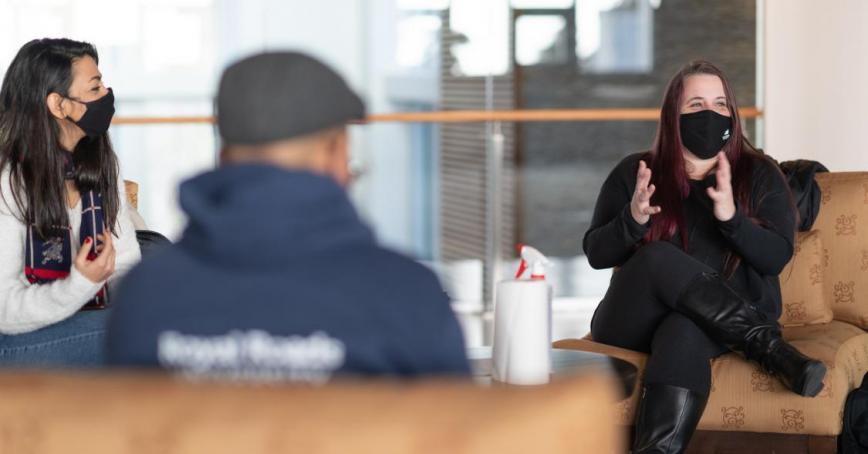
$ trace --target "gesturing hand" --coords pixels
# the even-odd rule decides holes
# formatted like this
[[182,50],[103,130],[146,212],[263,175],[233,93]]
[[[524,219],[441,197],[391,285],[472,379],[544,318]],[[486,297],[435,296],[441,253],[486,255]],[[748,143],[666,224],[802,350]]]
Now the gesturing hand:
[[716,180],[716,187],[711,187],[707,188],[707,192],[714,204],[713,210],[715,218],[721,221],[728,221],[735,215],[736,209],[732,191],[731,178],[731,166],[724,152],[719,152],[717,156],[717,167],[715,172]]
[[644,224],[648,222],[651,215],[659,213],[662,209],[658,206],[650,206],[651,197],[655,190],[655,186],[650,184],[651,176],[651,171],[646,165],[644,161],[640,161],[637,175],[636,186],[630,204],[631,215],[637,223]]
[[112,235],[107,229],[104,234],[97,235],[102,244],[98,251],[98,256],[94,259],[89,261],[88,256],[94,244],[93,238],[89,237],[83,243],[74,261],[74,265],[78,271],[93,283],[99,283],[104,281],[113,274],[115,267],[115,250],[113,246]]

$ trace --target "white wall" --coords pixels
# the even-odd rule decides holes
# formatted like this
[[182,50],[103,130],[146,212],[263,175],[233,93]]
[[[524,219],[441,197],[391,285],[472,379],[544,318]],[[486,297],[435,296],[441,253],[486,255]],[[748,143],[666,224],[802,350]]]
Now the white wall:
[[766,115],[765,150],[779,160],[803,158],[819,161],[834,171],[868,170],[868,1],[864,0],[765,0],[765,109]]

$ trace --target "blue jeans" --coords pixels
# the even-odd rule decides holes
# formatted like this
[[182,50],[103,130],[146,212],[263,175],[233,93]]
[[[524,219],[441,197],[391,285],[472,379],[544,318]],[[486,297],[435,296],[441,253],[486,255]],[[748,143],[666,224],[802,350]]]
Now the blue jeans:
[[0,335],[0,367],[75,368],[97,367],[104,364],[105,340],[105,327],[109,309],[78,312],[67,319],[32,332],[14,335]]

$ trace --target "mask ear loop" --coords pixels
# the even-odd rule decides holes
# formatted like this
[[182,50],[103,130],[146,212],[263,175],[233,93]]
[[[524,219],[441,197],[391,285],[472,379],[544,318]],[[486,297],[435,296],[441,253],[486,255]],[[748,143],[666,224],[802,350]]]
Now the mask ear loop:
[[[78,122],[81,118],[78,120],[73,119],[70,115],[65,115],[64,119],[70,122],[74,125],[78,126]],[[64,100],[69,100],[73,102],[76,102],[80,104],[86,104],[86,103],[68,96],[61,95]],[[65,178],[74,178],[74,169],[72,173],[65,171]],[[82,113],[82,118],[84,115]]]
[[[86,103],[68,96],[62,95],[60,96],[65,100],[69,100],[73,102],[75,102],[86,105]],[[66,114],[64,118],[74,123],[78,121],[67,115]]]

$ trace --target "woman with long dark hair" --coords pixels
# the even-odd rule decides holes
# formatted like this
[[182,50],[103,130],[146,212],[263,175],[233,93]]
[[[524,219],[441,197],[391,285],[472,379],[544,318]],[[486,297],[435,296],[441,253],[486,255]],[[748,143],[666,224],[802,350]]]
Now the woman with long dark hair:
[[665,92],[657,135],[651,151],[628,156],[615,168],[604,183],[583,246],[591,265],[596,269],[616,267],[608,291],[595,312],[591,328],[594,341],[649,353],[642,395],[635,421],[634,453],[682,453],[702,415],[710,388],[710,359],[728,351],[737,351],[778,377],[785,386],[802,396],[814,396],[821,390],[826,368],[821,362],[807,358],[783,340],[777,320],[782,310],[778,276],[793,254],[796,214],[788,186],[775,163],[752,146],[743,134],[735,98],[723,73],[710,62],[698,61],[687,65],[674,75]]
[[104,86],[98,67],[98,53],[91,44],[64,39],[38,39],[23,45],[9,67],[0,88],[0,246],[0,365],[86,366],[102,363],[105,318],[114,281],[141,258],[134,231],[127,209],[123,187],[118,180],[118,163],[107,133],[114,110],[113,92]]

